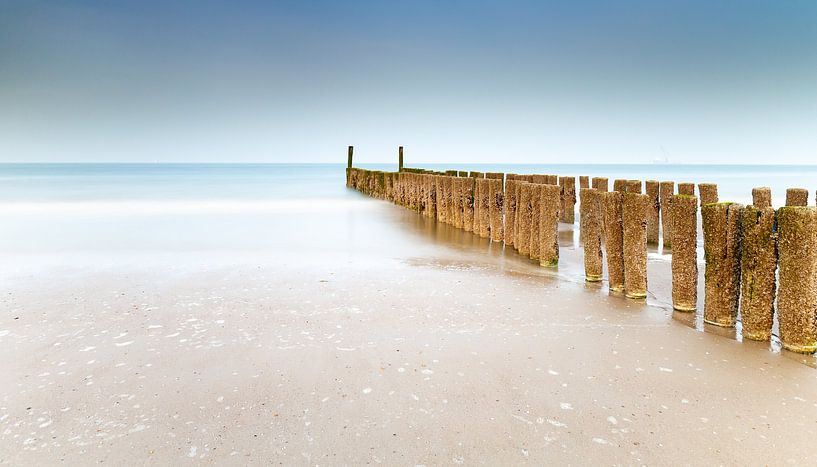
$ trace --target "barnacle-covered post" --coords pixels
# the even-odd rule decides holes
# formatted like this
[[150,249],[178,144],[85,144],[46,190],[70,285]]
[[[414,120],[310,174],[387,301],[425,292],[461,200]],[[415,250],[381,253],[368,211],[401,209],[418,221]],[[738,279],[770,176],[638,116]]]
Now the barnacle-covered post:
[[464,195],[465,179],[460,177],[452,177],[452,199],[453,215],[452,224],[455,228],[462,229],[464,220]]
[[741,261],[741,297],[740,306],[743,337],[752,340],[768,341],[771,336],[773,320],[776,283],[777,254],[775,224],[775,211],[772,207],[759,208],[748,205],[744,210],[742,222],[743,234]]
[[716,203],[718,202],[718,193],[717,184],[711,183],[698,183],[698,192],[699,192],[701,207],[707,204]]
[[815,241],[815,230],[817,226],[815,209],[810,207],[787,207],[778,209],[779,262],[778,317],[781,343],[786,350],[802,353],[814,353],[817,348],[817,273],[817,245]]
[[[425,213],[429,218],[435,219],[437,216],[437,203],[436,184],[434,180],[437,176],[428,174],[422,174],[420,176],[425,187],[425,194],[426,198],[425,203],[426,208]],[[398,179],[400,175],[398,172]]]
[[679,183],[678,186],[678,194],[681,194],[691,196],[695,196],[695,185],[696,184],[687,182],[685,183]]
[[553,267],[558,266],[559,256],[558,233],[560,198],[560,189],[559,185],[543,184],[541,187],[539,222],[540,220],[539,239],[540,247],[539,254],[540,266]]
[[671,214],[671,204],[674,193],[674,182],[670,181],[663,181],[659,183],[660,210],[662,229],[662,243],[665,248],[671,246],[672,227]]
[[591,187],[601,192],[608,192],[608,178],[604,177],[593,177],[591,180]]
[[808,206],[808,190],[803,188],[789,188],[786,192],[786,206]]
[[475,232],[482,238],[489,238],[490,232],[490,204],[489,179],[482,178],[476,180],[477,186],[479,186],[479,196],[478,201],[479,209],[478,222],[479,230]]
[[445,180],[446,176],[442,175],[435,176],[435,184],[437,196],[437,221],[443,223],[447,223],[448,201],[446,191]]
[[580,194],[583,208],[582,221],[584,232],[583,236],[584,242],[584,257],[585,279],[589,282],[597,282],[602,280],[603,270],[603,257],[601,239],[601,233],[603,220],[602,210],[599,191],[591,188],[581,188]]
[[658,244],[659,237],[660,215],[659,181],[653,180],[647,180],[645,183],[645,192],[649,199],[647,222],[647,240],[648,244]]
[[767,187],[757,187],[752,189],[753,205],[758,209],[770,207],[772,206],[771,192],[771,188]]
[[589,180],[589,176],[579,176],[579,189],[586,188],[590,188]]
[[513,174],[508,174],[505,186],[504,195],[504,240],[506,245],[510,246],[514,246],[515,232],[515,220],[517,205],[517,185],[519,182],[515,179]]
[[454,191],[454,182],[456,178],[449,175],[444,177],[445,190],[447,205],[446,223],[453,226],[455,222],[455,215],[456,207]]
[[540,256],[541,242],[540,243],[541,215],[542,187],[546,185],[539,183],[531,183],[530,210],[530,236],[529,257],[534,260],[539,260]]
[[697,264],[697,197],[686,195],[673,195],[671,206],[672,229],[674,236],[671,267],[672,271],[672,303],[675,310],[687,312],[696,310],[697,302],[698,271]]
[[627,191],[627,186],[628,180],[624,179],[615,179],[613,183],[613,190],[619,192],[623,193]]
[[605,246],[607,258],[608,276],[609,287],[611,291],[620,292],[624,290],[624,263],[623,240],[623,221],[622,212],[623,194],[617,190],[611,192],[603,193],[604,211],[604,224]]
[[467,232],[473,232],[474,216],[474,193],[475,179],[470,177],[464,177],[462,181],[463,185],[463,229]]
[[714,203],[703,206],[702,210],[705,262],[705,286],[704,319],[706,323],[724,327],[731,327],[735,325],[739,306],[741,229],[743,205],[732,203]]
[[646,236],[647,210],[649,203],[648,195],[627,192],[623,196],[623,205],[622,209],[623,223],[623,245],[625,272],[624,279],[625,297],[637,299],[646,298],[647,286],[647,259]]
[[530,254],[531,231],[531,205],[532,185],[528,182],[521,182],[519,185],[519,194],[517,203],[515,231],[516,235],[514,242],[515,247],[520,254],[526,256]]
[[502,242],[504,237],[503,220],[504,201],[503,184],[503,179],[488,179],[490,211],[489,209],[490,237],[493,242]]
[[639,180],[631,179],[626,181],[625,192],[630,193],[635,193],[640,194],[642,191],[642,182]]
[[572,224],[575,222],[575,209],[576,197],[575,184],[576,180],[575,177],[559,177],[559,183],[562,188],[561,222]]

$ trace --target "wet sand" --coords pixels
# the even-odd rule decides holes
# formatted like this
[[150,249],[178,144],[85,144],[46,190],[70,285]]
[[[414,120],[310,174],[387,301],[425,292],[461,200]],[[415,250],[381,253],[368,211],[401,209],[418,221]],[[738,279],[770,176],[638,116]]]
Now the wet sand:
[[[250,251],[136,253],[128,260],[79,262],[86,252],[54,257],[27,256],[35,266],[19,266],[20,257],[5,254],[0,325],[0,461],[11,464],[98,463],[176,464],[192,460],[223,464],[267,463],[305,465],[384,463],[389,465],[593,463],[616,464],[808,464],[817,462],[817,388],[814,368],[768,344],[737,341],[704,329],[694,315],[674,315],[669,308],[669,263],[651,258],[648,303],[608,295],[605,282],[585,285],[574,233],[563,225],[561,267],[555,273],[494,243],[375,199],[330,213],[310,212],[288,217],[285,222],[300,227]],[[313,232],[313,227],[329,221],[338,228]]]

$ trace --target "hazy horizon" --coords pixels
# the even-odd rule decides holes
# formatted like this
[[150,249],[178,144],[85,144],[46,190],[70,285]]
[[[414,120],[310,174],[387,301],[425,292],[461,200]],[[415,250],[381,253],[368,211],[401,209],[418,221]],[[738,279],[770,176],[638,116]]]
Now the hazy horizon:
[[804,1],[556,2],[513,1],[384,3],[371,1],[342,2],[176,2],[24,1],[10,0],[0,6],[0,162],[153,162],[342,163],[351,143],[358,163],[394,163],[398,144],[406,147],[407,164],[552,163],[648,163],[663,159],[675,164],[810,164],[817,152],[817,3]]

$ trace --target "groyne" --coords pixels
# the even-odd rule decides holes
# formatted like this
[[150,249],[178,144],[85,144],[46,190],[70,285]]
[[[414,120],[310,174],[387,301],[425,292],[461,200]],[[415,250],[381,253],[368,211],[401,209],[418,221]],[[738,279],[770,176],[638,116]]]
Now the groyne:
[[[663,254],[671,254],[672,308],[682,312],[702,311],[704,323],[719,327],[734,327],[740,321],[742,338],[769,342],[775,319],[779,322],[781,347],[798,353],[814,353],[817,346],[817,211],[807,205],[807,190],[798,187],[787,191],[787,207],[772,208],[770,191],[767,187],[752,188],[753,204],[748,206],[718,200],[717,186],[710,183],[697,184],[686,182],[616,179],[612,191],[607,191],[608,178],[579,176],[580,221],[578,227],[584,259],[585,279],[589,282],[607,281],[611,293],[621,293],[629,299],[640,300],[650,295],[647,280],[648,244],[663,244]],[[349,147],[346,185],[371,197],[384,199],[433,219],[473,233],[512,250],[544,267],[559,267],[559,224],[575,224],[577,177],[546,174],[486,173],[460,170],[444,172],[405,167],[394,173],[352,167],[353,148]],[[702,219],[704,284],[703,304],[699,303],[698,290],[698,219]]]

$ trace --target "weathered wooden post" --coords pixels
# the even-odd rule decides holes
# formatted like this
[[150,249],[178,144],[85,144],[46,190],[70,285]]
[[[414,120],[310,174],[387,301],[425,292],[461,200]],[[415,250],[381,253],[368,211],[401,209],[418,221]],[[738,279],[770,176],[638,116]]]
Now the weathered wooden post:
[[398,151],[398,171],[402,171],[404,166],[404,151],[403,146],[399,146]]
[[817,347],[817,256],[815,209],[810,207],[796,206],[788,206],[778,209],[779,263],[778,317],[781,342],[785,349],[801,353],[814,353]]
[[559,257],[558,230],[560,202],[561,203],[559,185],[545,184],[540,187],[541,192],[540,201],[540,213],[539,244],[540,242],[539,255],[540,265],[547,267],[558,267]]
[[482,178],[475,181],[479,187],[479,196],[478,200],[479,204],[479,229],[477,232],[481,238],[489,238],[490,234],[490,209],[491,211],[489,179]]
[[673,195],[671,206],[671,217],[673,237],[672,251],[672,303],[675,310],[686,312],[695,311],[697,307],[697,291],[698,279],[697,256],[697,197],[686,195]]
[[619,191],[608,192],[603,194],[604,208],[604,224],[605,246],[607,258],[609,290],[616,292],[620,292],[624,290],[624,263],[623,240],[623,218],[622,214],[623,194]]
[[516,223],[515,227],[516,237],[514,241],[515,246],[520,255],[528,256],[530,252],[530,244],[531,238],[530,234],[531,210],[531,204],[532,184],[526,182],[522,182],[518,185],[519,193],[517,204],[516,217]]
[[426,198],[426,215],[433,219],[437,219],[437,197],[436,190],[435,175],[423,174],[425,175],[421,175],[424,179]]
[[772,331],[776,285],[777,252],[775,226],[775,211],[771,207],[759,208],[748,205],[744,210],[742,222],[743,236],[741,263],[741,299],[740,306],[743,338],[765,341],[770,339]]
[[351,180],[351,173],[353,165],[353,146],[349,145],[348,148],[347,161],[346,176],[347,186],[352,187]]
[[576,200],[575,181],[575,177],[559,177],[559,182],[562,192],[561,221],[565,223],[572,224],[575,222],[575,206]]
[[623,193],[627,191],[627,186],[628,180],[624,179],[615,179],[613,183],[613,190],[619,192]]
[[593,177],[591,181],[591,187],[596,189],[601,192],[608,192],[608,178],[602,177]]
[[458,171],[457,177],[468,177],[468,172],[466,171]]
[[508,174],[505,186],[504,201],[504,217],[505,221],[504,226],[504,240],[506,245],[510,246],[514,246],[515,232],[515,222],[517,206],[517,184],[519,183],[515,178],[515,174]]
[[492,241],[497,242],[502,242],[504,238],[503,219],[504,204],[503,179],[488,179],[490,209],[489,213],[490,231],[490,236]]
[[705,204],[718,203],[718,192],[717,185],[713,183],[699,183],[698,188],[700,199],[701,206],[704,206]]
[[772,206],[771,191],[770,187],[757,187],[752,189],[753,203],[754,206],[759,209],[770,207]]
[[584,256],[585,278],[587,282],[597,282],[602,280],[603,270],[603,266],[602,239],[601,235],[603,220],[600,192],[598,190],[590,188],[581,188],[580,193],[582,205],[584,206],[582,216],[584,246],[583,247]]
[[704,322],[723,327],[731,327],[735,325],[739,305],[741,228],[743,205],[732,203],[712,203],[702,207],[705,261],[705,287]]
[[582,188],[590,188],[589,181],[589,177],[587,176],[579,176],[579,184],[580,194]]
[[789,188],[786,192],[786,206],[808,206],[808,190],[803,188]]
[[662,181],[659,185],[660,210],[662,229],[662,242],[664,247],[666,248],[671,246],[672,227],[671,214],[671,204],[674,193],[674,182],[670,181]]
[[464,196],[465,178],[457,177],[452,177],[453,207],[453,220],[452,224],[455,228],[462,229],[464,228],[463,221],[464,223],[464,212],[465,208],[464,203]]
[[659,239],[660,217],[660,207],[659,182],[655,180],[645,180],[645,192],[649,199],[647,223],[647,240],[648,244],[658,244]]
[[475,179],[471,177],[463,177],[463,229],[467,232],[472,232],[474,223],[474,193]]
[[695,196],[695,185],[694,183],[690,183],[686,182],[688,183],[679,183],[678,186],[678,194],[681,194],[691,196]]
[[531,188],[530,207],[531,205],[530,214],[531,218],[530,223],[530,248],[529,257],[534,260],[540,260],[541,239],[541,206],[543,193],[542,188],[546,185],[539,183],[532,183]]
[[629,193],[633,193],[642,194],[642,184],[640,180],[631,179],[626,181],[625,188],[625,192]]
[[438,222],[445,223],[448,208],[447,203],[447,198],[445,192],[445,187],[444,180],[445,176],[441,175],[434,176],[435,188],[437,198],[436,213]]
[[624,280],[625,297],[637,299],[646,298],[647,286],[647,251],[646,236],[647,210],[649,203],[648,195],[627,192],[623,196],[622,210],[623,224],[623,246],[625,273]]

